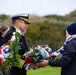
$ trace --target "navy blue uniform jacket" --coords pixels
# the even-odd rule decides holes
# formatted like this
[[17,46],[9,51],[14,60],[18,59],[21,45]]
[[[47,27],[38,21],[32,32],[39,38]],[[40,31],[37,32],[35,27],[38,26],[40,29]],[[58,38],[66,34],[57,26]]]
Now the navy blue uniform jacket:
[[54,60],[50,60],[49,63],[50,66],[57,67],[61,67],[61,75],[76,75],[76,39],[72,39],[71,41],[67,43],[68,44],[64,47],[64,51],[61,59]]
[[[19,54],[22,56],[28,49],[26,40],[24,36],[22,34],[20,37],[20,43],[21,49],[19,50]],[[26,75],[26,70],[18,68],[19,67],[12,67],[11,72],[10,70],[11,74],[9,75]],[[7,32],[2,41],[3,45],[4,44],[9,40],[10,40],[9,36],[12,34],[14,34],[12,33],[16,31],[16,29],[12,26],[10,30]]]

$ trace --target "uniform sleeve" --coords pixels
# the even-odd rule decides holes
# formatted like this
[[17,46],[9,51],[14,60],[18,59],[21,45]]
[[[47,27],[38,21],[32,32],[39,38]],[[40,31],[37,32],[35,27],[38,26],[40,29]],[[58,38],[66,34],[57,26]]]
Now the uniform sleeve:
[[29,66],[30,64],[25,63],[25,61],[21,59],[20,60],[19,65],[17,67],[21,68],[20,69],[24,68],[22,69],[29,70]]
[[64,51],[61,59],[53,60],[51,60],[49,61],[49,65],[55,67],[64,67],[68,65],[72,60],[76,54],[76,48],[75,47],[76,43],[69,43],[66,47]]

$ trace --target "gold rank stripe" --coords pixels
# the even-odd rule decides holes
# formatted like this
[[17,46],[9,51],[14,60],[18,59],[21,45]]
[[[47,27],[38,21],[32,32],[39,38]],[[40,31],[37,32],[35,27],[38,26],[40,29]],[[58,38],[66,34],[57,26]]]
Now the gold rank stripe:
[[26,18],[20,17],[20,19],[27,21],[28,21]]
[[20,61],[18,66],[21,70],[25,62],[24,60],[20,59]]

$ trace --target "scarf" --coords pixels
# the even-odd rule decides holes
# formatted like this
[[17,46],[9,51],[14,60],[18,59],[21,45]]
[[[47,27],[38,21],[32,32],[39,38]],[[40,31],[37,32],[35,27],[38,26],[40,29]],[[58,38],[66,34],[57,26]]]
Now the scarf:
[[56,51],[51,53],[51,56],[55,56],[62,55],[64,51],[64,47],[68,44],[66,43],[70,41],[75,38],[76,38],[76,33],[75,35],[71,35],[66,38],[63,44],[60,48],[61,49],[59,49]]

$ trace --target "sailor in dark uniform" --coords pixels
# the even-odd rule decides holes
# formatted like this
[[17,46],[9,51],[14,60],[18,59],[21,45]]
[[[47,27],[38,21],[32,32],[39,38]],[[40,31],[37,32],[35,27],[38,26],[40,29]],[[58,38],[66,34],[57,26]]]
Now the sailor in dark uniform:
[[[22,55],[28,51],[28,47],[26,39],[26,37],[24,37],[24,32],[25,34],[28,27],[28,24],[30,24],[28,20],[29,16],[28,14],[24,13],[22,14],[15,15],[11,17],[12,21],[12,26],[8,32],[3,39],[3,44],[4,44],[9,40],[11,39],[9,37],[12,33],[13,35],[13,31],[14,32],[17,30],[21,31],[20,32],[20,36],[21,34],[20,39],[20,45],[21,49],[19,50],[19,54],[22,56],[24,56]],[[37,66],[36,64],[29,64],[25,67],[24,65],[26,64],[21,61],[23,63],[19,66],[21,67],[15,67],[13,66],[10,71],[11,74],[9,75],[26,75],[27,70],[25,69],[32,68],[33,68]],[[21,57],[22,60],[25,60],[23,59],[25,58]]]

